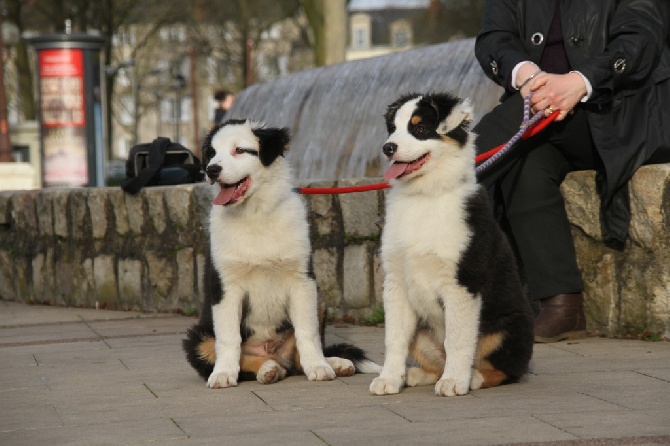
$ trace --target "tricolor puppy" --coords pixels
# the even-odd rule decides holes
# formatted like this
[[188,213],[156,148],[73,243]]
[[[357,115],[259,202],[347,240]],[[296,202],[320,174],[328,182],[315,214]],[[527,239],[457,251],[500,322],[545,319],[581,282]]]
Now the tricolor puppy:
[[330,380],[337,376],[347,376],[356,372],[378,372],[380,367],[368,360],[362,350],[346,344],[333,345],[326,353],[345,357],[325,357],[323,349],[325,306],[319,297],[311,266],[311,251],[306,209],[301,197],[292,190],[290,168],[283,155],[289,142],[288,129],[271,128],[244,120],[231,120],[210,130],[203,145],[203,159],[213,195],[209,226],[210,248],[205,271],[205,302],[199,322],[188,331],[183,346],[189,362],[213,389],[236,386],[239,379],[254,379],[267,384],[283,379],[287,374],[304,373],[309,380]]
[[[495,386],[516,381],[526,373],[533,349],[533,336],[531,308],[523,293],[512,250],[493,217],[485,192],[475,179],[473,136],[468,129],[473,113],[469,102],[447,94],[412,95],[402,97],[389,106],[385,117],[389,136],[382,150],[392,163],[385,174],[392,186],[387,196],[385,223],[382,236],[381,259],[385,275],[383,297],[385,313],[385,360],[381,374],[371,382],[370,391],[377,395],[398,393],[403,386],[435,384],[435,394],[442,396],[462,395],[473,389]],[[416,365],[407,369],[406,362],[408,355]]]

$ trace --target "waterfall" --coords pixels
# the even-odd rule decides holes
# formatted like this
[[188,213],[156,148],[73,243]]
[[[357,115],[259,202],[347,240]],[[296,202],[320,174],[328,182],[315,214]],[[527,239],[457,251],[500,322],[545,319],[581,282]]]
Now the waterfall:
[[287,157],[294,167],[297,179],[331,180],[381,175],[386,163],[381,153],[381,147],[387,136],[384,118],[387,106],[402,94],[450,92],[460,97],[469,97],[475,108],[475,123],[498,102],[502,89],[486,77],[474,56],[474,39],[466,39],[362,60],[352,61],[308,70],[284,76],[275,80],[254,85],[240,92],[227,117],[236,119],[247,118],[274,126],[290,128],[292,138]]

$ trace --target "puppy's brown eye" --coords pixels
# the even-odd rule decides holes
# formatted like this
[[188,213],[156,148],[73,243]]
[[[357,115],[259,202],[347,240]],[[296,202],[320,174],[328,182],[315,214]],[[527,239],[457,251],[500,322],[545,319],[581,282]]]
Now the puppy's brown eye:
[[419,124],[415,127],[415,131],[420,134],[424,133],[428,130],[427,129],[423,124]]
[[245,153],[245,149],[238,147],[235,150],[235,154],[239,154],[238,155]]

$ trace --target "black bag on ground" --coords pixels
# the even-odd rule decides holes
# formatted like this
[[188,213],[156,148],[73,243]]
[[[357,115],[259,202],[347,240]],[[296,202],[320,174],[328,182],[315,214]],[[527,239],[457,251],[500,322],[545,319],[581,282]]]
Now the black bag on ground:
[[151,186],[185,184],[199,182],[204,179],[204,172],[200,161],[191,151],[180,144],[172,142],[168,137],[158,137],[151,143],[139,144],[131,148],[126,164],[126,178],[121,185],[122,190],[134,195],[138,193],[142,187]]

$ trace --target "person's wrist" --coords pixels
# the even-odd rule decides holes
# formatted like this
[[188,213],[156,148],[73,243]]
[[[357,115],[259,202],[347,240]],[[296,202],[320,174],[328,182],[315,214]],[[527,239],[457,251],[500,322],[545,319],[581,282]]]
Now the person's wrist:
[[517,88],[521,91],[538,75],[543,72],[539,68],[536,70],[531,74],[527,77],[525,79]]

